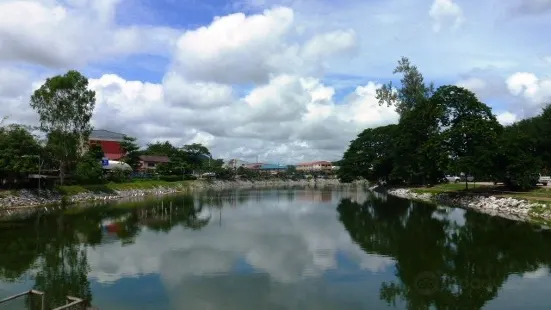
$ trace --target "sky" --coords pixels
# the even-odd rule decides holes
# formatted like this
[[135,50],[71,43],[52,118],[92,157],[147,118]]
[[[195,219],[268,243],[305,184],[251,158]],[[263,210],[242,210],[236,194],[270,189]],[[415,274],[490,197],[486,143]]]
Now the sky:
[[539,114],[546,102],[551,102],[551,43],[545,33],[551,24],[551,0],[345,0],[341,1],[305,0],[0,0],[0,117],[9,117],[9,122],[38,124],[38,116],[29,106],[30,95],[49,77],[74,69],[89,77],[89,87],[97,92],[93,121],[94,128],[119,132],[136,137],[141,145],[167,140],[178,146],[191,143],[204,143],[217,158],[256,161],[294,163],[313,160],[339,160],[352,139],[364,129],[394,123],[399,119],[394,107],[380,106],[375,98],[376,89],[389,81],[400,81],[392,72],[401,56],[406,56],[417,66],[427,80],[439,85],[452,84],[468,88],[491,107],[501,123],[506,124]]

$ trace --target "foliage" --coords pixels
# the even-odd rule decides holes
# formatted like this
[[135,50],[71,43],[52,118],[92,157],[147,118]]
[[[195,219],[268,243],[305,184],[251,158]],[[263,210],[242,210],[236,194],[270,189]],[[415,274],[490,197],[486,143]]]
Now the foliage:
[[497,139],[501,134],[502,128],[488,106],[480,102],[473,93],[463,88],[455,86],[441,86],[431,98],[432,105],[444,108],[440,122],[445,129],[442,133],[446,150],[456,170],[478,178],[486,176],[489,171],[493,170],[498,146]]
[[80,151],[84,149],[85,144],[92,129],[90,122],[95,104],[95,92],[88,89],[88,79],[76,71],[72,70],[63,75],[48,78],[44,84],[31,95],[30,105],[39,115],[41,130],[48,134],[48,144],[53,156],[59,163],[59,173],[61,185],[63,183],[65,170],[69,168],[69,163],[75,161],[79,156]]
[[358,176],[373,182],[383,179],[387,181],[393,168],[393,151],[395,148],[393,139],[396,135],[398,129],[396,124],[372,129],[366,129],[358,135],[358,138],[352,141],[341,162],[341,168],[338,172],[339,178],[345,182],[351,181]]
[[121,144],[122,149],[124,153],[123,162],[127,163],[134,170],[138,169],[140,165],[140,158],[139,158],[141,154],[139,144],[138,146],[136,142],[136,138],[127,136],[125,135],[122,143]]
[[25,127],[18,125],[8,125],[10,126],[0,127],[0,173],[5,176],[10,175],[14,177],[33,172],[38,172],[38,165],[39,161],[36,157],[40,155],[42,151],[40,146],[34,136]]
[[394,88],[392,82],[384,85],[376,91],[376,97],[381,105],[385,104],[388,106],[395,106],[398,113],[402,116],[409,111],[410,111],[420,102],[430,97],[434,88],[432,84],[427,86],[424,82],[424,78],[416,66],[411,64],[409,59],[403,56],[398,62],[398,66],[394,69],[393,74],[403,74],[401,81],[402,88],[396,89]]
[[159,180],[170,182],[174,182],[183,180],[184,179],[183,175],[161,175],[160,177],[159,175]]
[[473,176],[478,180],[491,178],[497,181],[505,181],[509,186],[524,189],[534,185],[538,174],[542,169],[551,166],[551,108],[546,108],[540,116],[503,128],[492,113],[491,108],[479,101],[475,94],[461,87],[448,85],[442,86],[435,91],[433,86],[424,84],[423,77],[407,58],[401,58],[394,73],[403,73],[402,87],[394,90],[391,83],[377,90],[377,96],[381,104],[396,105],[400,117],[399,124],[366,129],[351,142],[340,163],[339,177],[342,182],[349,182],[362,177],[373,182],[384,180],[391,183],[406,183],[412,185],[431,185],[441,182],[446,173],[453,174],[463,173]]
[[122,183],[118,183],[110,182],[105,184],[89,185],[69,185],[59,186],[56,188],[61,194],[69,196],[89,191],[89,192],[102,193],[112,193],[115,191],[125,190],[144,189],[149,189],[159,187],[176,187],[187,186],[188,183],[180,181],[176,182],[170,182],[159,180],[143,180],[138,181],[133,181]]
[[101,160],[102,152],[97,151],[97,148],[91,148],[79,161],[76,166],[74,178],[80,184],[97,184],[103,182],[103,169],[101,165]]
[[124,169],[116,168],[110,171],[108,175],[108,180],[112,182],[119,183],[127,182],[130,180],[130,176],[131,172]]

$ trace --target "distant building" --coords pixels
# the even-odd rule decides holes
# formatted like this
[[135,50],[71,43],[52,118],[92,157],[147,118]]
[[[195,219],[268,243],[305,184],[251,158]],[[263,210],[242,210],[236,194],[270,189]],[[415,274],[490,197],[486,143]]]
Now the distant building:
[[140,165],[139,170],[143,171],[148,170],[155,170],[158,165],[164,163],[169,163],[170,161],[168,157],[167,156],[153,155],[143,155],[139,157],[140,161]]
[[331,162],[327,161],[313,161],[315,162],[298,163],[300,164],[296,165],[296,170],[299,171],[306,171],[310,172],[321,171],[329,171],[333,170],[333,166]]
[[251,163],[242,160],[236,159],[231,159],[224,163],[223,167],[226,168],[237,169],[240,167],[245,167]]
[[278,172],[286,171],[288,169],[288,165],[273,164],[263,163],[254,163],[246,165],[243,167],[245,168],[262,172],[275,174]]
[[105,156],[110,160],[118,160],[124,156],[124,152],[122,148],[121,144],[124,140],[125,135],[120,133],[100,129],[98,130],[93,130],[89,137],[89,145],[100,145]]

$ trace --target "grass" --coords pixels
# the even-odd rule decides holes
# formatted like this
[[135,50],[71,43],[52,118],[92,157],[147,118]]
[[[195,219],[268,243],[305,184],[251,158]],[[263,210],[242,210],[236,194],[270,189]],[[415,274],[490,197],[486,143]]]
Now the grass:
[[158,187],[181,187],[189,185],[191,181],[182,181],[172,182],[156,180],[148,180],[146,181],[137,181],[125,183],[112,183],[93,185],[76,185],[58,186],[57,190],[64,195],[70,196],[75,195],[86,192],[101,193],[113,193],[116,191],[126,190],[145,189],[150,189]]
[[534,203],[551,204],[551,188],[544,187],[540,187],[527,191],[510,191],[502,186],[483,184],[469,183],[469,190],[465,189],[465,183],[450,183],[446,184],[439,184],[432,187],[420,187],[412,188],[411,190],[416,193],[426,193],[435,194],[446,193],[463,195],[470,194],[475,194],[490,195],[498,197],[509,197],[526,200]]
[[12,190],[0,190],[0,198],[4,198],[15,195],[16,193],[16,191]]
[[469,188],[467,191],[465,188],[465,183],[446,183],[440,184],[430,187],[418,187],[410,189],[414,192],[419,193],[428,193],[432,194],[447,193],[459,193],[478,192],[486,190],[490,188],[495,187],[494,186],[482,184],[478,184],[469,182],[468,184]]

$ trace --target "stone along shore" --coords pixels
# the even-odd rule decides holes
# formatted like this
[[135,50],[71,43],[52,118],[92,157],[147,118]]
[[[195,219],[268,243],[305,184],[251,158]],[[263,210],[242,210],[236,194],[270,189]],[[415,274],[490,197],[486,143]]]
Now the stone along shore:
[[551,221],[551,207],[545,204],[535,203],[509,197],[503,197],[472,195],[452,195],[444,193],[437,194],[423,193],[416,193],[408,189],[399,188],[397,189],[388,189],[387,194],[403,198],[428,202],[434,202],[452,206],[458,206],[467,209],[471,209],[478,212],[501,217],[513,220],[522,221]]
[[330,179],[308,180],[293,181],[291,180],[286,181],[282,180],[256,181],[191,181],[184,183],[178,183],[173,186],[162,186],[145,189],[115,190],[109,193],[103,192],[93,192],[89,191],[69,196],[64,196],[59,193],[52,191],[43,191],[40,198],[33,192],[26,190],[21,190],[15,195],[0,198],[0,210],[15,209],[40,206],[46,205],[59,204],[63,202],[70,203],[75,203],[89,201],[103,201],[127,198],[170,194],[212,189],[216,190],[240,188],[244,189],[251,188],[305,187],[323,186],[333,186],[340,185],[339,180]]

